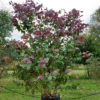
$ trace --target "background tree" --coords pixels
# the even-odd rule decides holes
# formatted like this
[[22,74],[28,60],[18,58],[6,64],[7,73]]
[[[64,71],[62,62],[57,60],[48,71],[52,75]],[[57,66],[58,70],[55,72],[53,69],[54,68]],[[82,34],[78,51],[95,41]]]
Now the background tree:
[[[87,70],[87,76],[90,77],[90,74],[89,74],[89,68],[87,66],[88,63],[86,61],[90,56],[89,56],[92,53],[92,54],[95,54],[96,49],[95,49],[95,44],[92,41],[91,35],[87,33],[87,34],[86,33],[83,34],[84,37],[85,37],[85,43],[84,44],[78,45],[78,47],[79,49],[76,51],[76,54],[77,52],[82,52],[78,54],[81,54],[81,56],[80,55],[77,56],[78,59],[76,59],[76,56],[74,57],[75,59],[74,62],[75,64],[83,64],[83,65],[86,65],[86,70]],[[86,57],[82,56],[83,55],[85,54],[86,55]],[[84,53],[83,52],[84,52]],[[83,54],[82,53],[83,53]]]
[[[88,34],[84,34],[85,38],[85,41],[86,39],[84,46],[83,44],[78,46],[81,52],[88,51],[92,53],[93,53],[93,57],[96,58],[96,57],[100,57],[100,6],[91,16],[89,29],[88,32],[87,30]],[[88,63],[85,61],[89,58],[84,57],[86,58],[81,58],[81,60],[76,60],[75,63],[87,65]],[[87,67],[87,73],[89,77],[90,75],[89,74],[89,70]]]
[[95,57],[100,57],[100,6],[91,16],[90,23],[89,32],[91,35],[92,42],[96,45],[95,46],[96,50],[94,54]]
[[6,37],[10,37],[11,35],[12,30],[13,32],[13,25],[10,19],[10,15],[11,16],[9,12],[6,10],[0,10],[0,42],[4,42]]
[[9,51],[7,47],[9,44],[7,44],[8,40],[7,37],[11,37],[11,33],[13,30],[13,25],[10,19],[10,15],[11,16],[9,12],[10,11],[4,10],[0,10],[0,75],[4,72],[5,68],[4,64],[5,66],[5,63],[3,61],[3,56],[5,56],[8,52],[9,54],[8,50]]

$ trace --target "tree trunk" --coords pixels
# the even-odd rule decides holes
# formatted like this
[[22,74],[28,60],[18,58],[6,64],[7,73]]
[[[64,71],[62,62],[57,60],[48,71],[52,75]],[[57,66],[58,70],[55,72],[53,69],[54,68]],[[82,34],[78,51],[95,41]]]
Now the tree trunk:
[[89,68],[87,66],[87,77],[89,78],[90,77]]

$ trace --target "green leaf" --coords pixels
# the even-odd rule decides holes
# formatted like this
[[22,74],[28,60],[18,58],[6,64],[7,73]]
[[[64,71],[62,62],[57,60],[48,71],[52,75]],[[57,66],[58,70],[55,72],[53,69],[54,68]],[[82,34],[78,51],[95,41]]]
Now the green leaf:
[[42,27],[45,26],[43,24],[39,24],[41,28]]
[[33,64],[28,64],[27,66],[27,70],[30,70],[31,69],[31,65]]
[[55,57],[55,58],[59,58],[59,54],[58,53]]
[[55,79],[56,79],[56,76],[55,75],[51,76]]
[[48,48],[48,44],[44,44],[44,47],[47,48]]
[[48,76],[48,80],[51,80],[52,78],[52,76]]
[[33,82],[34,82],[34,80],[32,76],[28,81]]
[[28,26],[32,26],[32,24],[25,24]]
[[23,68],[27,67],[27,64],[23,64],[22,67]]
[[32,33],[33,33],[33,29],[30,29],[29,32]]
[[35,70],[38,71],[40,67],[41,66],[35,66]]
[[64,57],[65,56],[59,56],[59,60],[62,60]]
[[54,28],[57,29],[57,25],[54,25]]

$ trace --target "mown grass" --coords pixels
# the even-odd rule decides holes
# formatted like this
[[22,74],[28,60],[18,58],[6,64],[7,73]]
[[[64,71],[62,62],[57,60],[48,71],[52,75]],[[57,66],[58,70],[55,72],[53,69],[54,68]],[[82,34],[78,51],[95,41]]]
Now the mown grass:
[[[72,83],[65,83],[67,84],[63,86],[63,88],[58,90],[59,95],[60,93],[61,99],[62,100],[70,100],[68,99],[63,99],[66,98],[74,98],[87,95],[90,94],[91,94],[95,93],[100,92],[100,80],[87,79],[87,74],[86,76],[85,70],[75,70],[69,74],[71,75],[71,74],[75,75],[79,75],[80,79],[73,80],[75,81]],[[39,98],[27,96],[16,93],[13,92],[5,89],[0,88],[0,100],[41,100],[41,96],[40,93],[36,92],[34,96],[38,96]],[[25,92],[25,90],[24,86],[16,86],[13,82],[13,80],[16,80],[11,76],[12,72],[13,71],[9,71],[9,77],[6,78],[6,77],[2,79],[0,79],[0,85],[4,85],[5,82],[7,82],[5,86],[6,87],[10,89],[18,92],[23,93],[27,95],[31,94],[29,93],[31,92]],[[78,99],[75,100],[100,100],[100,94],[96,94],[98,95],[94,95]],[[74,88],[71,87],[74,86]],[[76,85],[79,84],[78,86]]]

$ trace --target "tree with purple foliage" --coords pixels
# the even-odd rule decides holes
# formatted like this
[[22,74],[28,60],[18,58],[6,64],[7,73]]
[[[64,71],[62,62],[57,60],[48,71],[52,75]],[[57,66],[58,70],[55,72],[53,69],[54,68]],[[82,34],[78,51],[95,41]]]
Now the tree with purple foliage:
[[[14,16],[11,17],[14,26],[23,34],[21,38],[22,38],[25,43],[29,43],[30,47],[30,49],[24,49],[24,45],[20,48],[22,51],[18,60],[19,60],[21,64],[16,65],[17,71],[16,69],[15,74],[19,79],[24,80],[24,81],[26,85],[26,90],[32,90],[32,94],[34,94],[36,90],[38,90],[43,98],[56,98],[60,95],[56,92],[57,87],[61,84],[65,84],[68,80],[68,74],[71,70],[72,72],[71,66],[72,60],[73,62],[73,58],[72,56],[75,52],[77,45],[83,43],[84,45],[85,40],[84,38],[79,36],[79,34],[83,32],[84,28],[86,28],[88,25],[84,23],[80,20],[81,15],[79,14],[83,11],[81,11],[74,9],[68,13],[64,10],[64,14],[62,14],[62,10],[56,11],[52,9],[43,8],[42,4],[35,3],[31,0],[25,0],[27,1],[23,4],[13,3],[11,0],[10,5],[12,5],[12,6],[14,10]],[[52,94],[52,89],[54,90]]]

